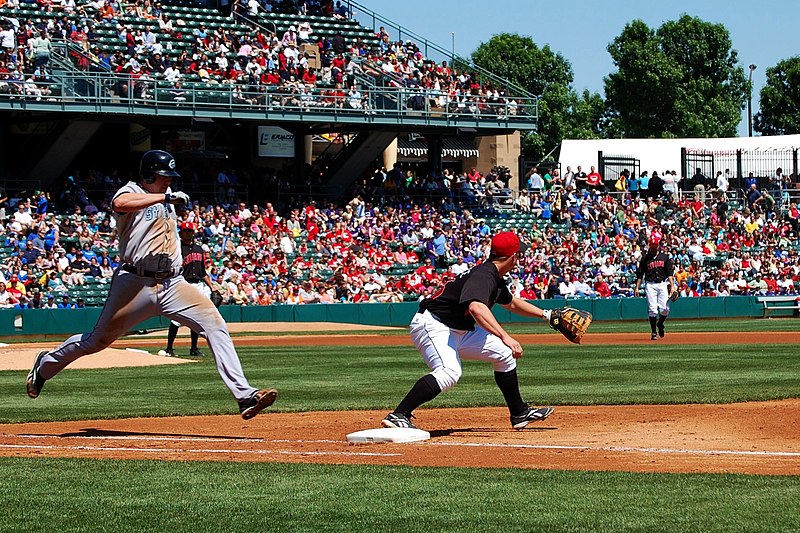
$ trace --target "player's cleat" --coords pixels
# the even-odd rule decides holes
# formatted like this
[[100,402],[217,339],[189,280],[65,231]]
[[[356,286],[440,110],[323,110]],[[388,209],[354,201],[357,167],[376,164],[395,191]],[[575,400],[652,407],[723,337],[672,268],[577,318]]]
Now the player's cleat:
[[659,323],[657,326],[658,330],[658,336],[662,338],[665,336],[664,324],[663,323]]
[[651,340],[657,340],[658,338],[657,334],[654,331],[651,335]]
[[407,416],[401,413],[392,412],[387,415],[382,421],[382,425],[387,428],[409,428],[414,429],[415,425],[411,421],[412,415]]
[[539,408],[529,407],[521,415],[511,416],[510,418],[513,429],[521,429],[527,426],[531,422],[541,421],[547,418],[554,410],[553,408],[548,406]]
[[38,397],[46,380],[40,375],[38,368],[41,360],[48,352],[46,351],[40,351],[38,354],[29,373],[28,373],[26,381],[27,393],[29,397],[34,399]]
[[205,357],[205,354],[198,349],[194,349],[189,352],[190,357]]
[[272,405],[276,399],[277,395],[277,391],[274,389],[264,389],[256,391],[249,399],[239,401],[240,412],[243,419],[248,420],[254,417],[264,409]]

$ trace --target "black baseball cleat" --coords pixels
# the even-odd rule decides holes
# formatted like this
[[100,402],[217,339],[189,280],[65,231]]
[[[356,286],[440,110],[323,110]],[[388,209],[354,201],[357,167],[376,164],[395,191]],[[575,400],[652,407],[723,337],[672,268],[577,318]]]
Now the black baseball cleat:
[[651,340],[657,340],[658,338],[656,331],[651,334]]
[[401,413],[394,412],[387,415],[382,421],[382,425],[387,428],[409,428],[414,429],[415,425],[411,421],[412,415],[407,416]]
[[38,354],[29,373],[28,373],[26,381],[27,393],[29,397],[34,399],[38,397],[46,380],[39,374],[39,365],[41,360],[49,351],[40,351]]
[[256,391],[249,399],[239,401],[240,414],[244,420],[248,420],[254,417],[264,409],[272,405],[276,399],[277,395],[277,391],[274,389],[264,389]]
[[194,349],[189,352],[190,357],[205,357],[205,354],[198,349]]
[[657,326],[658,330],[658,336],[662,338],[665,336],[664,324],[663,323],[659,323]]
[[521,429],[526,427],[531,422],[537,422],[546,419],[554,410],[552,406],[538,408],[528,407],[522,414],[509,417],[510,418],[513,429]]

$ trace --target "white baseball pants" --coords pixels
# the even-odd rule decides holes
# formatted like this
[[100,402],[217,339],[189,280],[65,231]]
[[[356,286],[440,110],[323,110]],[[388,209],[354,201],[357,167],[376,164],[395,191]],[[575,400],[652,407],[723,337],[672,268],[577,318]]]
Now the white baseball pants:
[[442,323],[428,311],[415,314],[410,324],[411,339],[430,369],[442,392],[450,389],[458,382],[462,373],[461,359],[486,361],[492,363],[495,372],[507,372],[516,368],[516,361],[512,355],[512,351],[499,338],[477,325],[473,331],[452,329]]
[[655,317],[659,315],[668,316],[670,311],[669,300],[668,281],[658,283],[646,282],[645,291],[648,307],[648,316]]

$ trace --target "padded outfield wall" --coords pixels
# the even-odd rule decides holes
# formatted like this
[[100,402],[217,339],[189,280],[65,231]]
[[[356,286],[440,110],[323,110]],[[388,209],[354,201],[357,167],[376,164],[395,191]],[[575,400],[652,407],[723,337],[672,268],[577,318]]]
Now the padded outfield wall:
[[[392,304],[334,304],[243,306],[223,306],[220,311],[227,322],[327,322],[404,327],[408,325],[419,304],[412,302]],[[0,336],[29,335],[66,335],[90,331],[98,319],[102,308],[66,309],[49,310],[41,309],[22,310],[10,309],[0,309]],[[763,317],[763,306],[756,297],[744,296],[713,298],[683,298],[672,304],[671,318],[694,319],[704,319],[740,317]],[[642,298],[565,300],[540,300],[533,302],[540,307],[550,309],[567,305],[590,311],[598,321],[611,321],[642,320],[647,314],[646,300]],[[501,323],[530,322],[535,320],[513,315],[500,306],[495,306],[494,313]],[[169,321],[163,317],[156,317],[140,324],[133,330],[149,330],[169,327]],[[774,312],[772,316],[791,316],[791,310]]]

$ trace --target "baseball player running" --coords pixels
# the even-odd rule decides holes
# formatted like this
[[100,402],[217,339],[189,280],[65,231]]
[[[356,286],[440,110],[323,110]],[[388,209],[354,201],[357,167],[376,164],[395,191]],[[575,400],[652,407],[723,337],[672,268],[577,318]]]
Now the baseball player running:
[[501,327],[491,312],[491,306],[498,303],[515,314],[549,320],[551,311],[541,309],[511,294],[503,278],[517,266],[519,255],[527,249],[513,232],[503,232],[493,236],[491,243],[491,254],[487,261],[449,282],[429,299],[423,300],[410,325],[411,339],[432,371],[419,379],[393,412],[387,415],[382,422],[385,427],[414,428],[411,418],[414,410],[455,385],[462,375],[461,358],[492,362],[495,380],[503,395],[508,407],[513,428],[522,430],[528,423],[546,419],[553,411],[552,407],[533,408],[527,405],[521,397],[516,368],[516,359],[523,357],[523,347]]
[[[205,253],[201,246],[196,243],[194,239],[196,228],[194,223],[186,221],[180,224],[179,235],[181,243],[181,255],[183,259],[182,274],[185,280],[203,293],[206,297],[210,298],[212,290],[212,282],[205,269]],[[159,355],[175,356],[174,347],[174,342],[181,324],[173,320],[170,324],[167,340],[167,346],[165,350],[159,352]],[[205,355],[198,349],[199,334],[194,329],[190,330],[191,344],[189,355],[193,357],[201,357]]]
[[634,294],[638,295],[641,283],[645,280],[645,290],[648,308],[648,316],[651,328],[651,341],[665,336],[664,323],[670,311],[669,298],[671,287],[675,287],[674,270],[672,262],[669,256],[659,249],[663,236],[659,230],[655,229],[650,232],[648,240],[648,248],[639,263],[636,274],[636,284]]
[[189,284],[181,274],[181,256],[178,244],[174,204],[187,205],[190,199],[184,192],[172,192],[170,186],[172,178],[178,176],[174,159],[168,152],[153,150],[145,153],[140,161],[140,183],[130,182],[118,189],[111,202],[119,233],[121,263],[113,277],[106,303],[92,332],[72,336],[54,350],[39,353],[27,378],[27,394],[32,398],[38,397],[45,383],[78,358],[102,350],[143,320],[161,314],[202,333],[206,338],[216,363],[218,373],[238,403],[241,416],[249,420],[275,401],[278,392],[273,389],[256,389],[248,383],[224,321],[213,303],[195,287]]

